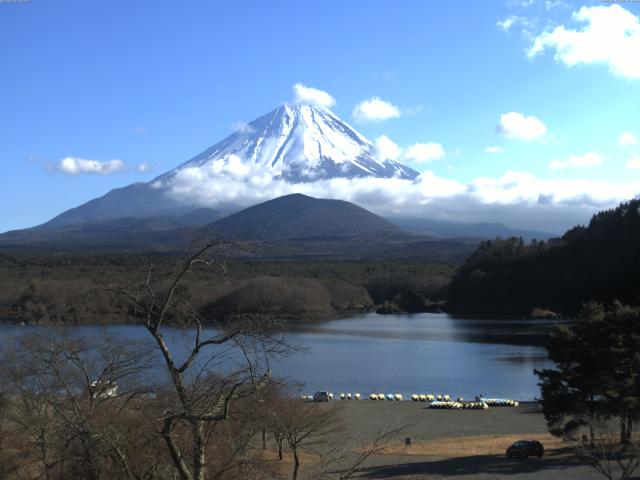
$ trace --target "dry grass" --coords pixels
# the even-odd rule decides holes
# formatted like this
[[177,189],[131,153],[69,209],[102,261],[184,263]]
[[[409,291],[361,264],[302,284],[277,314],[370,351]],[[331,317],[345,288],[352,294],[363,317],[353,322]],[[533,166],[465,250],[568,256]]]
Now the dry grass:
[[[405,447],[404,443],[399,441],[391,443],[382,451],[371,458],[379,458],[373,463],[382,464],[388,463],[383,458],[394,461],[388,457],[420,457],[444,459],[458,457],[468,457],[486,455],[504,455],[506,448],[514,442],[523,439],[529,439],[541,441],[545,448],[545,455],[556,455],[567,446],[562,440],[547,434],[512,434],[508,435],[467,436],[444,438],[437,440],[414,442],[410,448]],[[286,448],[283,461],[278,460],[276,450],[270,448],[259,452],[259,457],[269,465],[272,472],[286,477],[291,474],[293,467],[292,457]],[[308,452],[302,452],[301,465],[302,463],[301,474],[312,472],[317,464],[318,456]]]
[[[293,457],[289,449],[285,447],[284,451],[283,460],[279,460],[278,456],[277,449],[271,447],[265,450],[257,449],[253,451],[255,458],[265,465],[271,472],[282,477],[286,478],[290,476],[294,466]],[[318,455],[304,449],[300,449],[299,454],[301,462],[301,467],[300,471],[302,478],[304,473],[311,471],[315,468],[318,462]]]
[[412,442],[411,446],[407,447],[402,443],[397,442],[389,445],[381,454],[395,456],[420,456],[444,458],[466,456],[489,455],[500,455],[505,453],[507,447],[518,440],[525,439],[537,440],[543,443],[547,454],[566,446],[563,441],[549,434],[515,434],[513,435],[504,435],[472,436],[449,438],[428,441]]

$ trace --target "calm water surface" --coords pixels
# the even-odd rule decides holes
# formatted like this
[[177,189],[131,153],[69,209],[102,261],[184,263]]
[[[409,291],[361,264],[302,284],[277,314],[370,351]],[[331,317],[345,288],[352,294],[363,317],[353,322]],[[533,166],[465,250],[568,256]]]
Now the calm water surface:
[[[445,314],[423,314],[409,315],[385,315],[369,314],[296,328],[287,334],[288,342],[305,347],[305,351],[278,360],[271,365],[275,375],[305,383],[304,389],[308,394],[320,389],[335,392],[388,393],[442,393],[469,398],[479,394],[525,400],[538,397],[537,377],[533,373],[534,368],[544,368],[552,365],[542,345],[552,324],[546,321],[532,320],[512,320],[458,319]],[[98,338],[109,334],[134,339],[146,339],[148,334],[142,327],[129,325],[105,326],[74,326],[74,333]],[[165,336],[177,351],[185,351],[190,332],[174,329]],[[0,336],[5,341],[24,332],[53,327],[24,327],[12,325],[0,325]]]

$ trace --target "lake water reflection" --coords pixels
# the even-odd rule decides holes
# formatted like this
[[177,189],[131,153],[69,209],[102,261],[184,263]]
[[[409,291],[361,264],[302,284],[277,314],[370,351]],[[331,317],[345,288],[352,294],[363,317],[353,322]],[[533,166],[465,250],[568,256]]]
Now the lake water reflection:
[[337,392],[360,392],[443,393],[469,398],[479,394],[531,400],[539,396],[534,368],[544,368],[552,365],[542,345],[551,326],[550,322],[534,320],[499,320],[457,319],[445,314],[427,314],[409,315],[366,315],[314,325],[295,333],[294,339],[310,349],[309,354],[283,359],[281,368],[294,378],[305,379],[309,391],[322,388]]
[[[306,348],[304,352],[281,358],[272,365],[276,375],[305,383],[305,391],[311,393],[319,389],[335,392],[388,393],[447,393],[468,398],[478,395],[508,397],[524,400],[538,397],[537,377],[533,373],[533,368],[544,368],[552,365],[542,344],[552,324],[546,321],[532,320],[455,319],[449,315],[424,313],[411,315],[385,315],[369,314],[296,328],[288,333],[288,341]],[[145,339],[147,334],[142,327],[129,325],[99,326],[74,326],[76,334],[97,337],[109,334],[134,339]],[[27,327],[1,325],[0,332],[4,340],[28,331],[50,327]],[[174,329],[166,338],[178,349],[185,348],[185,333]]]

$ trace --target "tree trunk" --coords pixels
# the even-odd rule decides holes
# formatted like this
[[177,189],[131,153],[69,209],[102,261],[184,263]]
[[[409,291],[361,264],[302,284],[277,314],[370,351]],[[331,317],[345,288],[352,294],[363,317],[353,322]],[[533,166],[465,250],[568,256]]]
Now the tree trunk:
[[206,441],[204,431],[204,426],[202,421],[195,421],[193,424],[194,446],[194,476],[196,480],[206,480]]
[[295,447],[291,449],[293,454],[294,460],[294,468],[292,476],[292,480],[297,480],[300,464],[299,455],[298,457],[297,447],[296,449]]
[[192,476],[184,459],[172,435],[173,425],[173,421],[168,417],[164,422],[164,426],[162,431],[162,435],[165,440],[175,466],[182,480],[192,480]]
[[266,428],[264,427],[262,427],[262,449],[265,450],[266,450],[267,446],[266,445]]
[[47,441],[44,429],[38,429],[37,442],[39,446],[40,454],[41,461],[43,465],[45,480],[49,480],[52,479],[48,460]]
[[632,440],[633,424],[633,420],[631,416],[632,415],[628,413],[626,416],[626,421],[625,432],[626,436],[625,440],[625,444],[630,444]]
[[274,434],[274,438],[277,444],[278,448],[278,452],[279,460],[283,460],[283,438],[281,434],[275,433]]
[[595,447],[595,437],[594,420],[595,414],[594,409],[594,402],[595,402],[593,394],[589,394],[589,414],[590,418],[589,425],[589,446],[592,451]]
[[626,422],[626,413],[621,413],[620,418],[620,443],[624,445],[627,441]]

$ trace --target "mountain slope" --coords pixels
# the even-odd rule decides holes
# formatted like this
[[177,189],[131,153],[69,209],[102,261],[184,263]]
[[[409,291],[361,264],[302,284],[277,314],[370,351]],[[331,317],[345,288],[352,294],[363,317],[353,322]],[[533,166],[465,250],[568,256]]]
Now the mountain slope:
[[191,227],[197,228],[225,216],[221,212],[211,209],[199,209],[182,214],[140,218],[136,217],[125,217],[85,223],[67,225],[63,224],[51,226],[47,228],[38,227],[34,228],[7,232],[0,236],[0,246],[10,245],[15,246],[83,246],[150,246],[170,232]]
[[409,217],[387,217],[388,220],[406,230],[422,235],[438,238],[460,238],[462,237],[480,239],[493,239],[499,237],[503,238],[516,237],[521,237],[527,241],[532,239],[545,240],[555,236],[551,233],[509,228],[502,224],[498,223],[463,223],[450,221],[425,218]]
[[375,236],[401,234],[402,230],[388,221],[352,203],[339,200],[317,199],[300,194],[291,194],[251,207],[217,221],[203,228],[203,234],[216,238],[268,241],[294,239],[368,237]]
[[97,198],[64,212],[36,228],[47,229],[100,222],[105,220],[129,217],[135,217],[139,218],[181,214],[194,210],[196,206],[183,205],[166,195],[165,191],[151,187],[148,183],[135,183],[128,186],[112,190],[103,196]]
[[0,251],[42,253],[49,255],[76,253],[149,253],[170,254],[187,251],[196,246],[201,246],[207,239],[244,240],[252,241],[251,249],[229,246],[226,255],[247,258],[301,260],[354,260],[392,258],[420,258],[432,261],[459,262],[471,253],[477,243],[451,240],[433,241],[427,237],[408,233],[384,219],[354,204],[338,200],[317,199],[299,194],[292,194],[262,203],[200,227],[204,223],[222,214],[210,209],[201,209],[184,214],[142,218],[131,217],[105,220],[98,222],[49,228],[39,228],[10,232],[0,236]]
[[240,158],[244,166],[259,172],[266,172],[275,178],[281,178],[291,183],[307,182],[322,179],[340,177],[349,178],[367,176],[382,178],[396,177],[406,179],[415,179],[419,174],[410,168],[395,161],[377,159],[372,143],[327,109],[306,105],[284,105],[250,123],[243,128],[172,171],[157,179],[165,180],[184,168],[211,166],[232,156]]
[[[372,143],[328,110],[307,105],[284,105],[260,117],[188,161],[146,183],[137,183],[113,190],[104,195],[64,212],[39,227],[54,228],[127,217],[154,217],[186,213],[203,206],[201,199],[182,196],[179,200],[173,195],[173,188],[180,175],[200,169],[209,175],[213,172],[219,172],[230,165],[246,173],[248,177],[255,176],[267,176],[291,183],[305,183],[323,179],[365,177],[415,179],[419,173],[396,161],[378,159]],[[209,206],[217,208],[216,199],[212,198]],[[224,183],[224,176],[218,180]]]

